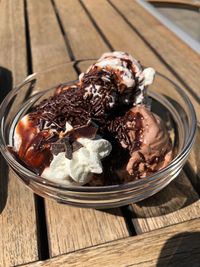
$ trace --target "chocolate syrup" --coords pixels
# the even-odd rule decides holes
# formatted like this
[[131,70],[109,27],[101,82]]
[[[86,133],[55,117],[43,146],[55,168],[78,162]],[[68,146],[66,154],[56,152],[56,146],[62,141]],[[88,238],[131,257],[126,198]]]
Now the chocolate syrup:
[[52,159],[52,153],[51,153],[49,144],[46,144],[45,141],[49,136],[50,134],[46,131],[39,132],[37,131],[36,122],[33,120],[27,120],[27,121],[26,125],[23,121],[19,121],[19,122],[16,128],[16,132],[21,138],[22,142],[21,144],[18,152],[18,156],[22,162],[23,162],[27,165],[33,170],[39,174],[41,174],[44,169],[49,166]]

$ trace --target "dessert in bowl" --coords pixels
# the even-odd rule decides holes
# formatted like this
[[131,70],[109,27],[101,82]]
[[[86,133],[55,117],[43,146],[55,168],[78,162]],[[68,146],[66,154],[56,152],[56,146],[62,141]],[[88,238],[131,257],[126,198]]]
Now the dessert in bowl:
[[[86,72],[80,75],[78,81],[66,83],[31,94],[27,99],[17,101],[17,95],[28,89],[26,87],[37,88],[39,79],[37,74],[30,77],[22,84],[9,94],[2,105],[1,149],[9,164],[25,183],[37,193],[43,196],[49,196],[59,201],[77,206],[103,208],[118,206],[138,201],[156,193],[170,182],[180,171],[185,161],[193,143],[195,132],[195,115],[194,110],[189,100],[182,91],[173,84],[166,80],[169,85],[175,90],[176,97],[182,97],[179,105],[174,100],[152,92],[148,92],[147,87],[153,82],[155,71],[151,68],[142,69],[139,62],[126,53],[121,52],[105,53],[98,61],[90,65]],[[11,111],[11,105],[15,105],[15,112]]]

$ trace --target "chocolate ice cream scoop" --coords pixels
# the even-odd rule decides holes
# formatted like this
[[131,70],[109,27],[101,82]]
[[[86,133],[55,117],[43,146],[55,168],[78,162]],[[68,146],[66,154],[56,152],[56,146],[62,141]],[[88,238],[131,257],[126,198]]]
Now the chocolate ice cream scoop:
[[126,113],[124,117],[120,117],[109,123],[108,130],[114,133],[119,141],[122,147],[128,150],[130,154],[130,158],[127,164],[126,169],[130,175],[132,175],[136,178],[141,178],[159,170],[167,165],[172,159],[172,146],[169,134],[163,121],[157,115],[153,113],[147,108],[143,105],[139,105],[132,108]]
[[127,170],[130,174],[135,175],[140,177],[144,177],[163,168],[164,167],[169,164],[172,159],[172,145],[170,137],[166,127],[164,123],[159,116],[153,113],[148,109],[144,106],[137,106],[130,111],[134,113],[139,112],[142,117],[142,130],[140,138],[140,142],[141,142],[139,150],[132,151],[131,156],[127,165]]

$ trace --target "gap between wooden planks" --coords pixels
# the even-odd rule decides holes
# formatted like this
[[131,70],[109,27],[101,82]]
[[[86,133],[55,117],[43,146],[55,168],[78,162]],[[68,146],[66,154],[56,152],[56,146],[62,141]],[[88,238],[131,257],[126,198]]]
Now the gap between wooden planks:
[[[0,177],[0,266],[4,267],[22,264],[39,259],[37,244],[37,230],[34,197],[33,193],[25,187],[8,167],[2,156],[0,159],[0,168],[1,172]],[[23,80],[27,75],[26,39],[25,32],[24,9],[24,2],[19,0],[14,1],[8,0],[2,0],[0,3],[0,75],[1,97],[4,97],[15,85]],[[24,97],[19,95],[18,99]]]
[[186,267],[191,266],[198,267],[200,260],[200,219],[196,219],[176,225],[153,231],[149,233],[133,237],[129,237],[101,245],[60,256],[44,262],[37,262],[22,266],[33,267],[73,267],[77,266],[84,267],[88,267],[92,266],[99,267],[111,267],[115,266],[120,267],[131,266],[154,267],[165,267],[169,266],[174,267],[179,266]]

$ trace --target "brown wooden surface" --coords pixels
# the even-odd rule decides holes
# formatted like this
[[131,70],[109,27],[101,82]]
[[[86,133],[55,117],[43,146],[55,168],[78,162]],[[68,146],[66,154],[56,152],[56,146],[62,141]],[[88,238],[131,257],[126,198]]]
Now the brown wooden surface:
[[181,173],[171,184],[161,191],[154,196],[150,198],[135,204],[132,204],[132,208],[134,213],[133,219],[133,223],[138,234],[150,231],[189,220],[200,217],[199,210],[200,212],[200,203],[199,196],[196,192],[187,178],[184,172]]
[[47,0],[39,1],[29,0],[31,1],[27,1],[28,14],[29,22],[29,30],[31,42],[32,62],[35,71],[41,71],[56,64],[65,63],[69,58],[65,45],[63,36],[62,35],[56,17],[51,1]]
[[[39,259],[38,255],[37,240],[37,230],[34,197],[32,192],[22,184],[7,166],[1,155],[0,160],[0,266],[5,267],[12,266]],[[23,1],[4,1],[0,1],[0,78],[1,98],[7,94],[12,87],[23,80],[27,75],[26,52],[25,23],[24,25],[24,8]]]
[[60,0],[56,0],[55,3],[63,25],[64,30],[68,38],[72,53],[75,59],[83,59],[98,58],[103,53],[108,50],[108,47],[102,39],[91,22],[88,16],[81,6],[80,1],[76,0],[68,0],[66,5],[66,1]]
[[200,7],[200,2],[197,0],[149,0],[147,1],[153,4],[155,4],[168,5],[173,7],[173,5],[177,5],[181,7]]
[[55,203],[54,201],[46,201],[47,213],[47,219],[49,227],[50,256],[55,256],[63,254],[63,253],[75,251],[84,248],[89,247],[100,244],[123,238],[129,236],[129,234],[123,217],[119,209],[115,209],[103,211],[92,209],[76,208],[65,205]]
[[[51,261],[34,263],[27,266],[158,266],[179,266],[180,259],[190,259],[194,267],[198,266],[199,252],[198,248],[199,244],[200,221],[194,218],[200,217],[199,190],[199,148],[200,136],[198,131],[196,142],[188,162],[179,177],[158,194],[137,204],[132,204],[125,208],[121,208],[104,211],[76,208],[57,203],[51,200],[36,199],[37,206],[35,208],[33,194],[29,191],[12,175],[6,192],[7,181],[4,177],[5,171],[1,173],[0,182],[0,204],[3,208],[0,214],[0,267],[16,265],[53,257]],[[61,82],[77,79],[79,71],[85,71],[90,62],[83,62],[74,67],[72,63],[65,63],[71,60],[90,58],[97,58],[104,52],[112,50],[120,50],[129,52],[146,66],[151,66],[175,82],[187,92],[197,111],[199,110],[200,57],[188,47],[139,5],[137,1],[129,0],[81,0],[9,1],[1,0],[0,8],[0,82],[2,78],[1,66],[12,71],[14,83],[21,81],[28,73],[43,70],[49,70],[40,76],[40,88],[48,87]],[[168,83],[156,78],[155,85],[165,91],[168,91]],[[1,169],[5,169],[5,164],[1,160]],[[36,225],[36,212],[40,220]],[[36,231],[41,233],[37,241]],[[23,11],[27,12],[27,21]],[[3,197],[7,191],[8,198]],[[7,72],[7,80],[11,73]],[[39,205],[44,205],[44,211]],[[188,248],[188,242],[193,245]],[[127,236],[137,234],[133,237]]]
[[192,266],[197,267],[199,266],[200,252],[200,233],[196,230],[200,228],[200,220],[196,219],[171,227],[167,227],[161,230],[153,231],[147,234],[131,237],[86,249],[58,257],[48,261],[44,262],[33,263],[25,266],[30,267],[74,267],[79,266],[84,267],[89,266],[102,267],[104,266],[109,267],[118,266],[116,267],[135,266],[150,267],[154,266],[161,267],[168,267],[166,266],[175,267],[180,266],[185,267]]

